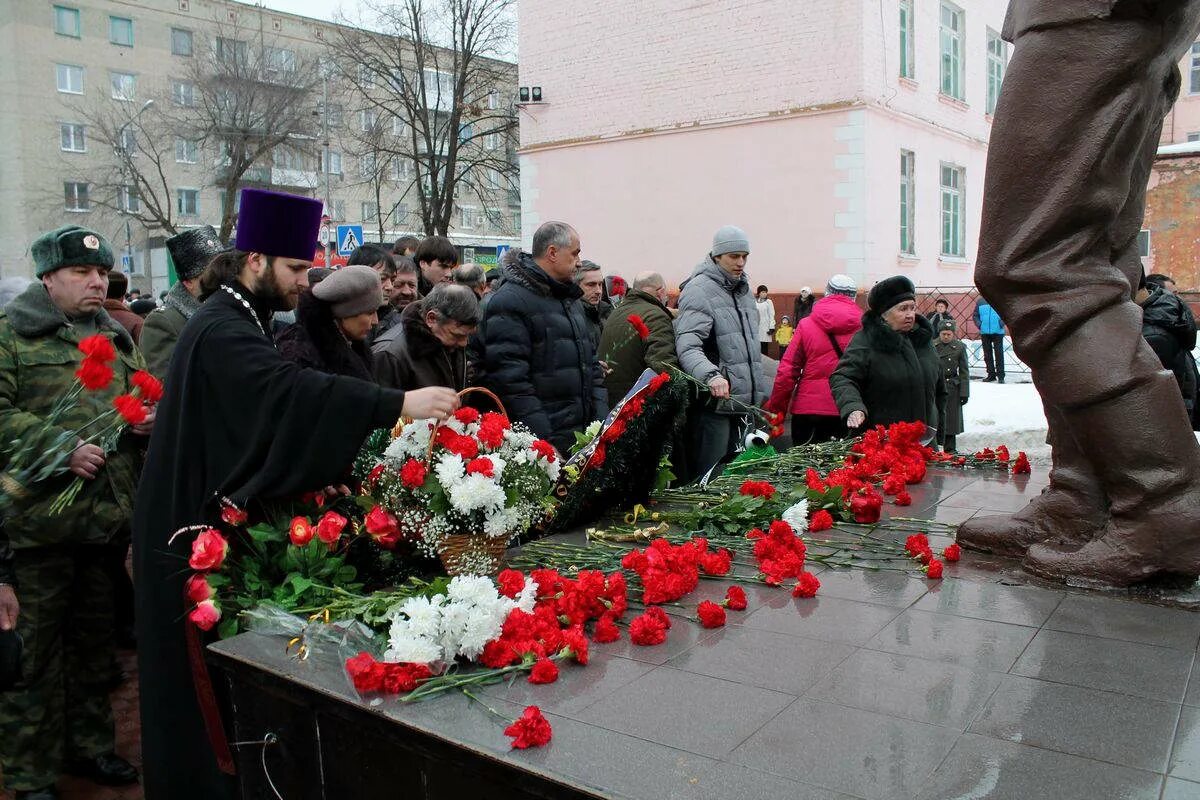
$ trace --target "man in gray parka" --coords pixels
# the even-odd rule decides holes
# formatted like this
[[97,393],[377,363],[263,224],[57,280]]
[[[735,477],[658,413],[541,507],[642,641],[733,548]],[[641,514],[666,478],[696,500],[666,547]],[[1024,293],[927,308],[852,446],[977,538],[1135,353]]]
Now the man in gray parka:
[[749,253],[748,236],[739,228],[731,225],[720,228],[714,236],[712,249],[683,285],[674,326],[677,351],[682,369],[708,387],[714,400],[700,412],[693,442],[694,467],[702,474],[734,452],[740,438],[740,425],[748,406],[761,404],[770,388],[764,377],[758,340],[758,313],[744,272]]

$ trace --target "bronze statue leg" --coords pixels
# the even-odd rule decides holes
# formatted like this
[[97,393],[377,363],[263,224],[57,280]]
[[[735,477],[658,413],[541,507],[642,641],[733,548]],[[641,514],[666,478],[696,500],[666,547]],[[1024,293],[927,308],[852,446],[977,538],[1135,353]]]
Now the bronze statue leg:
[[[1010,327],[1017,354],[1028,364],[1048,410],[1059,485],[1091,486],[1077,493],[1091,507],[1090,523],[1102,520],[1104,502],[1094,491],[1093,475],[1108,501],[1110,517],[1089,542],[1076,550],[1046,544],[1030,547],[1025,567],[1047,577],[1122,585],[1166,571],[1200,575],[1200,455],[1176,387],[1141,337],[1141,311],[1131,300],[1131,281],[1141,269],[1131,249],[1144,211],[1144,192],[1163,117],[1179,87],[1176,62],[1200,29],[1200,1],[1170,3],[1171,11],[1150,9],[1143,18],[1110,18],[1027,32],[1017,43],[993,126],[985,188],[985,205],[976,282]],[[1086,538],[1086,532],[1054,515],[1041,513],[1033,512],[1042,532],[1061,540]],[[1075,469],[1062,472],[1076,452]]]

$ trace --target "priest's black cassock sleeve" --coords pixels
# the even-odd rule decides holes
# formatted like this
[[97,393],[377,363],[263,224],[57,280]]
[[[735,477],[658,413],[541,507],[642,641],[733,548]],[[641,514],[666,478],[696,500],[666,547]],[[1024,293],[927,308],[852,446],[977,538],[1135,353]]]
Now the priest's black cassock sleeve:
[[183,589],[188,573],[187,561],[193,536],[184,535],[168,546],[172,533],[186,526],[216,522],[222,495],[243,506],[248,501],[290,496],[340,482],[366,436],[377,427],[390,427],[400,415],[404,394],[365,382],[303,369],[281,357],[250,316],[250,312],[226,292],[219,291],[207,300],[184,329],[172,358],[136,503],[133,526],[139,673],[146,800],[211,800],[229,796],[230,780],[218,771],[196,698],[186,646]]

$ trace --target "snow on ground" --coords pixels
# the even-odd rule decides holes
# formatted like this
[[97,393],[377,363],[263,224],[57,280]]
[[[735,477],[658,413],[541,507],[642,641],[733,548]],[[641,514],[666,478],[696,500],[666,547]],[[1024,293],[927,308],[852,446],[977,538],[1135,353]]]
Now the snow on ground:
[[1005,443],[1013,453],[1024,450],[1032,462],[1049,464],[1049,447],[1045,443],[1047,424],[1040,396],[1032,383],[986,383],[972,379],[970,390],[970,400],[964,408],[964,433],[958,436],[956,442],[957,449],[964,453],[976,452],[984,447],[993,447]]

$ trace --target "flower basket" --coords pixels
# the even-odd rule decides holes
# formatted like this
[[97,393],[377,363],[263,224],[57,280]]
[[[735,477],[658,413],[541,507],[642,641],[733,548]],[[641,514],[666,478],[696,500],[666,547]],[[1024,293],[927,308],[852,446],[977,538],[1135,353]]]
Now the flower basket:
[[459,393],[460,398],[476,392],[490,398],[501,411],[482,414],[466,406],[444,421],[424,420],[401,420],[392,431],[393,438],[367,480],[374,500],[384,509],[389,529],[394,528],[429,556],[437,557],[451,576],[496,574],[500,568],[507,546],[543,519],[549,507],[548,497],[561,468],[554,448],[508,418],[498,397],[486,389],[471,387]]

